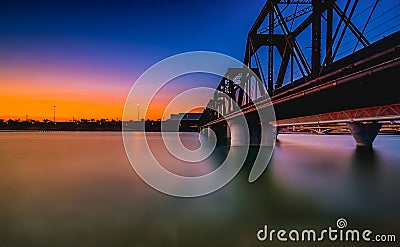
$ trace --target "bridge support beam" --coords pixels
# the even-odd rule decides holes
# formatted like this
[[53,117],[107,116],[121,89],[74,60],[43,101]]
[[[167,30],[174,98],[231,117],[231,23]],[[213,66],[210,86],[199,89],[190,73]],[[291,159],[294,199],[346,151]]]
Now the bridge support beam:
[[203,136],[205,138],[209,139],[211,136],[211,131],[210,127],[205,127],[201,129],[200,132]]
[[238,122],[234,120],[229,120],[229,124],[230,140],[230,145],[234,147],[237,146],[248,146],[249,144],[249,134],[246,132],[250,131],[244,126]]
[[277,127],[274,126],[268,123],[262,123],[261,126],[262,133],[263,135],[260,142],[260,146],[263,146],[270,147],[274,146],[275,141],[278,133],[277,131]]
[[373,142],[375,139],[382,125],[381,123],[375,122],[368,123],[350,122],[352,123],[347,123],[349,129],[352,134],[352,135],[356,142],[357,147],[372,147]]
[[258,122],[251,122],[248,118],[249,124],[249,129],[233,120],[229,120],[229,124],[230,128],[228,132],[230,132],[231,146],[245,146],[249,145],[254,146],[265,146],[270,147],[274,145],[276,138],[277,132],[276,127],[268,123],[261,124]]

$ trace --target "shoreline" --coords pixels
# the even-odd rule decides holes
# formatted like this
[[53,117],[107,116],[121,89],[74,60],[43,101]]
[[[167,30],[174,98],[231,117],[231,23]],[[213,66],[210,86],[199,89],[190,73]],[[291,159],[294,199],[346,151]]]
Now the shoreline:
[[[0,133],[15,132],[37,132],[41,133],[62,132],[121,132],[119,133],[126,132],[142,132],[144,131],[136,130],[126,130],[122,131],[121,129],[117,130],[117,129],[65,129],[0,129]],[[304,132],[281,132],[278,134],[296,135],[294,134],[301,135],[350,135],[352,134],[348,132],[344,133],[324,133],[306,132],[302,131]],[[385,132],[381,132],[377,135],[385,135],[400,136],[400,132],[392,131],[394,132],[389,132],[383,131]],[[145,133],[161,133],[161,131],[159,130],[146,130]],[[188,131],[179,131],[179,133],[199,133],[199,131],[195,131],[192,130]],[[172,131],[163,131],[166,132],[176,132],[171,130]]]

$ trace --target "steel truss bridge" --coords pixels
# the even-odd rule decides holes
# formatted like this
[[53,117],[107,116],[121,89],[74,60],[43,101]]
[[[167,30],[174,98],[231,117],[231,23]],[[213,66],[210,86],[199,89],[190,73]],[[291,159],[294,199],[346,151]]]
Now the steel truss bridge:
[[[371,146],[381,126],[380,121],[400,119],[400,95],[397,89],[400,82],[400,31],[389,32],[400,25],[400,18],[385,21],[383,25],[368,29],[369,25],[396,11],[398,4],[378,13],[379,0],[369,2],[361,11],[356,8],[361,5],[358,0],[339,1],[335,0],[312,0],[308,1],[280,0],[268,0],[248,33],[243,63],[258,76],[256,80],[247,76],[242,68],[229,68],[217,87],[213,97],[205,109],[199,122],[202,129],[211,128],[221,133],[219,139],[232,134],[227,128],[225,123],[239,114],[244,114],[250,126],[256,128],[261,123],[253,118],[255,110],[273,106],[277,120],[272,123],[275,127],[314,124],[323,124],[346,123],[359,146]],[[383,34],[378,32],[388,27],[388,32]]]

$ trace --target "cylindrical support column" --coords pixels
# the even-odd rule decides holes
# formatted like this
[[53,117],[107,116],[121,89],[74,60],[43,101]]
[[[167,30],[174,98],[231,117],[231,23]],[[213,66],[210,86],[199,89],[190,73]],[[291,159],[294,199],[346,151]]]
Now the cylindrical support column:
[[275,143],[277,133],[276,129],[277,129],[276,127],[268,123],[262,123],[261,126],[261,130],[262,138],[261,136],[260,146],[273,146]]
[[275,133],[276,134],[275,137],[277,140],[278,136],[279,132],[280,134],[281,127],[277,126],[274,128],[276,128]]
[[249,144],[249,130],[244,126],[241,124],[240,124],[234,120],[230,120],[229,123],[230,128],[230,132],[231,146],[248,146]]
[[227,142],[230,143],[229,141],[230,139],[231,134],[231,130],[229,124],[227,124],[226,131]]
[[209,137],[208,136],[208,127],[204,127],[200,128],[200,133],[199,138],[201,142],[205,142],[208,141]]
[[206,132],[204,132],[207,136],[209,139],[211,136],[211,131],[212,131],[210,126],[207,127],[203,130]]
[[206,127],[201,128],[200,133],[201,135],[202,133],[203,137],[208,138],[210,134],[210,129],[208,126]]
[[201,129],[199,139],[200,137],[200,141],[202,144],[211,145],[218,144],[218,140],[217,133],[213,133],[215,132],[211,129],[211,126],[206,126]]
[[375,139],[382,125],[381,123],[375,122],[368,123],[350,122],[352,123],[347,123],[347,125],[358,147],[372,147],[373,142]]

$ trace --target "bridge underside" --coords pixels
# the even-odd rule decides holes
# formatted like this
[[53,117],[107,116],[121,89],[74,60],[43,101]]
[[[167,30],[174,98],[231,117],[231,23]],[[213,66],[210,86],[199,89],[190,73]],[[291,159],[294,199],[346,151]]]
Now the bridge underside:
[[[396,104],[400,103],[400,95],[397,90],[392,90],[398,86],[398,77],[400,72],[399,61],[391,68],[386,69],[379,71],[370,70],[362,72],[365,74],[357,74],[344,77],[340,79],[331,81],[316,87],[273,101],[277,121],[282,124],[287,124],[296,120],[299,123],[310,122],[327,121],[337,120],[339,122],[343,122],[343,120],[353,120],[359,116],[354,114],[370,111],[377,111],[363,117],[368,118],[376,118],[373,120],[379,120],[377,116],[385,109],[390,109],[394,115],[399,116],[398,106]],[[338,116],[341,112],[343,116]],[[346,114],[351,117],[346,118]],[[385,108],[381,107],[388,106]]]
[[396,120],[400,119],[400,104],[392,104],[390,105],[380,106],[350,110],[345,110],[341,111],[322,114],[279,120],[276,121],[275,125],[283,127],[288,126],[304,125],[321,124],[341,123],[358,122],[388,121]]

